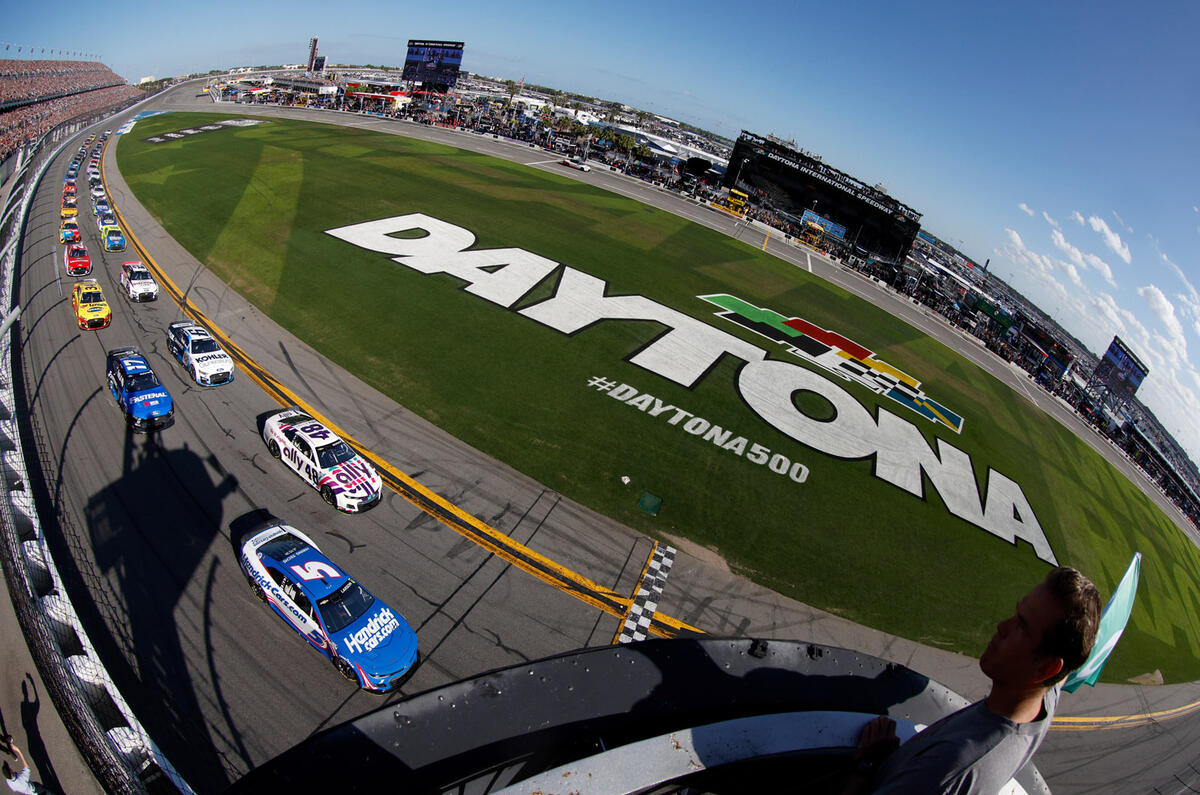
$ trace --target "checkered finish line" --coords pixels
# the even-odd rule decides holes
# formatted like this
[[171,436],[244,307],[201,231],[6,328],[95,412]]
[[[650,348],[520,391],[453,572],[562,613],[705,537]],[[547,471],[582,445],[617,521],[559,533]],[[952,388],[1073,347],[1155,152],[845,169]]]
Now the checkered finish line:
[[617,642],[628,643],[647,639],[650,627],[669,572],[673,565],[677,550],[671,546],[661,546],[656,541],[636,594],[623,623]]

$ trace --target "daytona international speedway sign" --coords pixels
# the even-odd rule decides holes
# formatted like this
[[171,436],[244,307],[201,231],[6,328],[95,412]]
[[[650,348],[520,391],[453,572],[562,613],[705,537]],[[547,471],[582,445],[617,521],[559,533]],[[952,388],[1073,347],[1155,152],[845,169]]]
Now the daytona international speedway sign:
[[[913,422],[879,405],[876,417],[848,391],[829,378],[793,362],[767,358],[767,350],[698,319],[639,295],[607,295],[608,282],[520,248],[470,250],[476,239],[470,231],[419,212],[327,230],[328,234],[357,246],[390,256],[395,262],[422,274],[447,274],[466,281],[465,292],[509,310],[547,279],[558,278],[553,296],[513,312],[520,316],[569,336],[601,321],[656,321],[667,330],[625,360],[659,377],[691,389],[726,355],[742,360],[734,386],[743,402],[763,420],[797,442],[826,455],[846,460],[874,459],[872,475],[920,499],[925,475],[951,514],[1013,544],[1020,538],[1031,544],[1039,558],[1056,565],[1053,552],[1019,484],[988,467],[984,495],[980,494],[971,457],[939,437],[935,451]],[[879,373],[887,371],[894,381],[889,396],[932,421],[961,431],[962,418],[924,396],[918,382],[876,360],[865,348],[857,358],[870,372],[859,372],[857,380],[883,393]],[[823,355],[811,342],[845,351],[850,341],[810,325],[790,323],[789,346],[819,359]],[[719,315],[731,320],[733,315],[763,320],[765,311],[727,295],[702,297],[723,310]],[[800,411],[792,397],[799,392],[810,392],[827,400],[834,410],[832,419],[815,419]],[[787,471],[798,483],[807,478],[807,471],[794,473]],[[833,374],[829,359],[814,362]],[[424,232],[419,238],[395,236]],[[647,412],[654,399],[646,398]],[[811,332],[812,341],[800,341]]]

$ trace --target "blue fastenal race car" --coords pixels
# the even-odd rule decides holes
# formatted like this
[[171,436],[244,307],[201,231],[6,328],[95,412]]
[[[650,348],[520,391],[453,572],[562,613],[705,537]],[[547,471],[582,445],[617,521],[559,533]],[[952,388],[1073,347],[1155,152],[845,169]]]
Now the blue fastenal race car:
[[414,672],[419,658],[416,634],[401,615],[372,594],[330,561],[308,536],[275,518],[254,529],[242,544],[239,563],[255,595],[331,662],[343,676],[368,692],[385,693],[400,687]]
[[171,426],[174,422],[172,398],[150,368],[145,358],[134,347],[123,347],[110,350],[107,355],[107,381],[112,396],[125,415],[126,421],[134,431],[146,432]]

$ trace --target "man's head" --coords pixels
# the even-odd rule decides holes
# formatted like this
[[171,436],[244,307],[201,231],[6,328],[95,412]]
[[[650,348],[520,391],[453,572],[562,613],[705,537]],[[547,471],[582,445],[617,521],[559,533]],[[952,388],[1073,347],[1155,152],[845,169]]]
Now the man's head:
[[1094,642],[1101,610],[1099,595],[1094,585],[1076,569],[1061,567],[1052,571],[1045,580],[1019,601],[1014,615],[998,624],[996,632],[980,660],[981,670],[995,682],[1020,687],[1037,685],[1050,686],[1063,679],[1086,661]]

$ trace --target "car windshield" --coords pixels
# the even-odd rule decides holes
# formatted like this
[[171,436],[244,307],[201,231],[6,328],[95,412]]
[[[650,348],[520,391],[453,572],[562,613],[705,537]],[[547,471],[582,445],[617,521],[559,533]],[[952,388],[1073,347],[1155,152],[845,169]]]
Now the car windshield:
[[97,303],[101,303],[104,301],[103,296],[99,291],[89,291],[81,293],[80,302],[84,304]]
[[151,278],[148,272],[144,270],[131,270],[129,273],[129,279],[136,282],[147,281],[151,279]]
[[86,250],[82,248],[72,248],[69,253],[69,256],[73,258],[78,258],[86,256]]
[[133,393],[140,392],[158,387],[160,385],[158,380],[152,372],[147,372],[130,376],[127,382],[127,392]]
[[191,345],[191,349],[192,353],[211,353],[219,351],[219,346],[212,338],[194,340]]
[[354,458],[356,454],[343,440],[338,441],[317,449],[319,465],[323,468],[328,469]]
[[374,604],[375,598],[355,581],[349,579],[333,593],[318,602],[318,608],[328,632],[335,633],[350,625],[365,613]]

